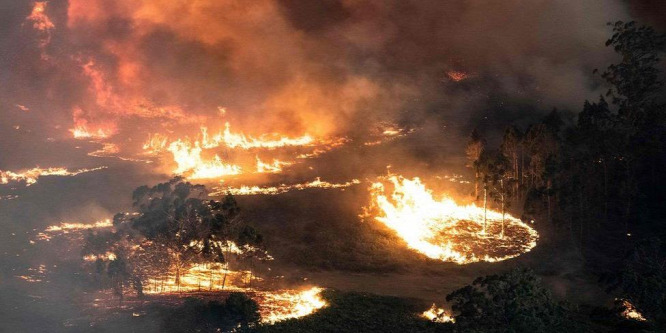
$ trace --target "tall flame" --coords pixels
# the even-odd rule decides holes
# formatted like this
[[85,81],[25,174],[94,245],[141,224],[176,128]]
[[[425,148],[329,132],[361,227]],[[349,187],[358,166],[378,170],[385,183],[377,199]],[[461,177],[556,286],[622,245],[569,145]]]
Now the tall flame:
[[41,53],[42,60],[47,60],[50,58],[46,53],[46,48],[51,41],[51,30],[55,29],[55,25],[47,15],[46,13],[47,1],[38,1],[33,3],[33,8],[30,14],[26,19],[28,21],[32,23],[33,29],[39,33],[38,42]]
[[223,176],[240,174],[241,168],[238,166],[223,163],[220,157],[216,154],[211,161],[204,160],[201,155],[202,151],[199,141],[193,142],[178,140],[173,142],[169,145],[168,149],[173,155],[174,160],[177,164],[177,168],[173,171],[178,174],[186,174],[189,179],[201,179],[218,178]]

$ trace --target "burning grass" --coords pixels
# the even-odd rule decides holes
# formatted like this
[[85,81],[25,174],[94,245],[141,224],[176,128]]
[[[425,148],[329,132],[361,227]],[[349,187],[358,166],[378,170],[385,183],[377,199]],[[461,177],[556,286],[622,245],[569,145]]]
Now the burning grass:
[[57,167],[43,168],[37,167],[30,169],[22,170],[14,172],[10,171],[4,171],[0,170],[0,184],[8,184],[11,182],[24,182],[28,186],[36,183],[39,178],[46,176],[75,176],[84,173],[107,169],[106,165],[101,167],[91,168],[85,168],[72,171],[62,167]]
[[486,211],[474,205],[463,206],[459,205],[449,198],[437,200],[433,197],[433,193],[422,184],[419,178],[408,179],[398,176],[389,176],[388,181],[393,190],[387,194],[386,184],[382,181],[371,184],[372,204],[367,210],[365,216],[373,215],[377,220],[393,231],[406,242],[408,247],[433,259],[464,264],[481,261],[495,262],[513,258],[531,250],[536,244],[538,237],[537,232],[517,218],[491,210]]
[[233,187],[219,188],[214,192],[209,195],[214,196],[220,196],[225,194],[240,195],[275,195],[285,193],[294,190],[303,190],[311,188],[337,189],[341,189],[360,184],[360,180],[356,179],[342,183],[331,183],[326,181],[322,181],[318,176],[314,181],[289,185],[283,184],[276,186],[269,186],[265,187],[255,186],[247,186]]

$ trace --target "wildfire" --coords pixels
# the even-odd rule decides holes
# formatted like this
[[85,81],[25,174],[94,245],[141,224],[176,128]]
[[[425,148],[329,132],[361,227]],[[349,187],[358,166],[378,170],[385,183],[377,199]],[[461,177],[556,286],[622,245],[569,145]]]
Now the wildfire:
[[[538,235],[536,231],[518,219],[498,212],[484,209],[473,205],[459,206],[450,198],[435,200],[431,191],[422,184],[419,178],[408,179],[398,176],[391,176],[387,178],[394,188],[390,195],[385,194],[385,186],[383,182],[373,183],[371,188],[372,204],[366,211],[367,216],[371,211],[376,212],[375,219],[396,232],[406,243],[408,247],[430,258],[462,264],[481,261],[495,262],[512,258],[529,251],[535,246]],[[486,233],[482,233],[487,222]],[[504,232],[503,238],[500,236],[502,228]]]
[[94,223],[89,223],[67,222],[63,222],[57,225],[48,226],[44,231],[37,234],[37,240],[50,241],[52,237],[51,234],[68,234],[71,232],[77,232],[85,230],[96,229],[102,229],[109,228],[113,226],[112,222],[109,218],[104,220],[97,221]]
[[342,183],[331,183],[326,181],[322,181],[318,176],[316,179],[310,182],[288,185],[284,184],[277,186],[266,187],[254,186],[243,186],[235,188],[231,187],[221,188],[216,189],[210,196],[219,196],[229,193],[233,195],[257,195],[261,194],[266,195],[275,195],[285,193],[294,190],[302,190],[310,188],[323,188],[330,189],[351,187],[349,186],[360,184],[359,179],[354,179],[350,181]]
[[[298,137],[291,137],[277,133],[264,134],[257,137],[250,136],[243,133],[232,132],[230,124],[226,122],[224,130],[211,135],[207,127],[200,127],[200,132],[197,138],[193,139],[186,137],[172,140],[167,136],[157,133],[149,135],[148,139],[143,145],[144,154],[151,155],[156,155],[166,151],[170,152],[177,167],[172,171],[189,179],[212,179],[241,174],[248,165],[235,165],[224,162],[219,154],[212,154],[214,149],[220,147],[237,150],[246,151],[254,149],[273,150],[281,148],[285,149],[291,147],[312,147],[312,152],[293,155],[297,159],[316,157],[348,142],[348,138],[332,139],[315,139],[308,134]],[[280,173],[284,167],[294,164],[293,162],[274,159],[270,162],[264,162],[256,155],[256,173]]]
[[112,143],[103,143],[101,148],[92,152],[88,153],[89,156],[98,157],[109,157],[113,154],[116,154],[120,152],[120,150],[118,146]]
[[79,174],[105,169],[107,167],[103,166],[89,169],[79,169],[74,171],[70,171],[66,168],[56,167],[47,168],[45,169],[37,167],[32,169],[24,170],[16,172],[0,170],[0,184],[7,184],[11,181],[24,181],[28,187],[29,186],[37,182],[38,178],[45,176],[75,176]]
[[89,229],[108,228],[113,226],[111,219],[105,219],[91,224],[79,223],[64,222],[58,225],[49,226],[44,230],[47,232],[76,231],[85,230]]
[[125,161],[129,161],[147,163],[152,163],[152,161],[143,159],[138,159],[129,157],[125,157],[117,155],[120,152],[120,148],[116,144],[110,143],[102,143],[102,147],[99,149],[91,152],[86,155],[96,157],[101,157],[116,158]]
[[43,31],[47,31],[55,28],[55,26],[50,19],[45,13],[45,11],[48,1],[39,1],[35,2],[31,14],[27,18],[28,20],[33,22],[33,28],[37,30]]
[[294,164],[291,162],[285,162],[274,159],[272,164],[266,163],[260,160],[258,156],[256,157],[257,165],[257,172],[260,173],[278,173],[282,171],[282,167],[284,166],[288,166]]
[[321,297],[322,288],[314,287],[304,290],[287,290],[265,291],[256,290],[251,287],[251,281],[262,280],[252,275],[252,271],[233,271],[228,269],[226,264],[197,264],[181,273],[177,280],[174,275],[151,278],[144,284],[144,292],[148,294],[163,294],[179,292],[227,291],[245,292],[251,294],[253,299],[259,304],[259,310],[263,323],[273,323],[287,319],[304,317],[311,314],[327,305]]
[[101,260],[105,261],[114,260],[116,259],[116,255],[114,253],[110,252],[105,252],[107,253],[96,255],[92,254],[84,256],[82,260],[89,262],[94,262],[98,260],[98,259]]
[[312,152],[300,154],[296,157],[300,159],[304,159],[313,158],[319,156],[343,145],[351,141],[349,138],[343,137],[341,138],[333,139],[326,141],[322,142],[319,147],[315,148]]
[[622,299],[620,300],[622,309],[621,316],[628,319],[639,321],[646,321],[646,318],[636,309],[634,305],[627,300],[626,299]]
[[48,60],[48,56],[45,51],[45,49],[51,41],[51,31],[56,28],[51,20],[46,14],[47,1],[38,1],[34,3],[33,8],[29,16],[26,17],[26,20],[32,23],[32,28],[39,33],[38,41],[39,47],[41,50],[41,58],[44,60]]
[[167,149],[168,137],[157,133],[154,134],[150,134],[148,140],[144,143],[142,147],[146,154],[156,154]]
[[80,139],[83,138],[93,138],[98,139],[110,137],[110,133],[101,128],[92,131],[88,130],[87,126],[83,125],[80,125],[70,130],[74,138]]
[[144,286],[144,292],[148,294],[158,294],[180,292],[215,291],[248,291],[251,280],[258,280],[259,278],[252,275],[252,271],[237,271],[229,270],[227,264],[200,263],[183,270],[176,276],[175,269],[170,269],[167,275],[148,278]]
[[168,149],[172,154],[177,166],[175,173],[185,175],[191,179],[203,179],[218,178],[227,175],[236,175],[241,173],[241,167],[224,163],[217,154],[209,161],[204,160],[201,155],[202,149],[198,140],[193,144],[188,141],[176,140],[169,145]]
[[74,128],[69,130],[72,134],[75,139],[103,139],[107,138],[111,136],[115,133],[115,128],[112,126],[100,126],[92,127],[86,119],[82,117],[83,112],[79,109],[75,109],[74,114]]
[[230,124],[226,121],[224,131],[209,137],[206,127],[201,127],[202,137],[202,146],[205,148],[212,148],[217,147],[221,144],[225,144],[228,148],[239,148],[243,149],[260,148],[274,149],[275,148],[289,146],[308,146],[314,144],[314,139],[307,134],[300,137],[292,138],[282,136],[276,133],[269,135],[263,135],[258,138],[251,137],[241,133],[232,133],[230,129]]
[[285,290],[274,292],[265,292],[259,293],[260,314],[264,323],[273,323],[293,318],[299,318],[309,315],[326,306],[327,304],[321,297],[322,288],[318,287],[312,287],[312,288],[300,291],[296,290]]
[[455,318],[450,315],[445,309],[436,307],[436,304],[433,304],[430,309],[426,310],[420,316],[431,321],[439,323],[445,323],[449,322],[451,323],[455,323]]

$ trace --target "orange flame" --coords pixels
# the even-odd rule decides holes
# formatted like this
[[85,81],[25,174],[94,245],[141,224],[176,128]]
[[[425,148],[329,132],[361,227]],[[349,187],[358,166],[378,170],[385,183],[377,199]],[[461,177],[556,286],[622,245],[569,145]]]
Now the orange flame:
[[209,161],[204,160],[201,156],[202,149],[198,140],[193,143],[186,141],[176,140],[169,145],[168,149],[173,155],[174,160],[177,164],[177,168],[173,171],[177,174],[184,175],[191,179],[204,179],[217,178],[228,175],[236,175],[241,173],[241,167],[223,163],[220,157],[216,154],[213,159]]
[[[529,251],[535,246],[538,235],[536,231],[518,219],[508,215],[504,216],[505,237],[499,237],[503,217],[501,213],[489,210],[487,211],[474,205],[460,206],[449,198],[435,200],[431,191],[425,188],[418,177],[411,180],[391,175],[388,179],[394,188],[390,195],[385,195],[385,185],[381,182],[373,183],[371,189],[373,203],[368,211],[373,210],[377,212],[375,219],[396,232],[406,243],[408,247],[430,258],[462,264],[480,261],[495,262],[512,258]],[[484,215],[488,218],[488,232],[484,235]]]
[[439,323],[445,323],[449,322],[451,323],[455,323],[455,318],[448,313],[445,309],[436,307],[436,304],[433,304],[430,309],[426,310],[420,316],[431,321]]
[[266,163],[260,160],[258,156],[256,157],[257,165],[257,172],[260,173],[278,173],[282,171],[282,167],[284,166],[288,166],[294,164],[291,162],[285,162],[274,159],[272,164]]
[[27,21],[32,22],[32,27],[40,33],[39,39],[38,43],[41,50],[41,57],[44,61],[50,59],[46,53],[45,49],[51,41],[51,30],[55,29],[55,26],[51,20],[46,14],[47,1],[38,1],[34,3],[33,8],[29,16],[25,17]]
[[273,292],[265,292],[261,293],[259,298],[261,321],[265,323],[273,323],[289,319],[303,317],[309,315],[326,306],[327,304],[321,297],[322,288],[317,287],[313,287],[302,291],[292,290],[285,290]]
[[38,178],[45,176],[75,176],[79,174],[105,169],[107,167],[103,166],[101,167],[86,169],[81,169],[73,171],[69,171],[68,169],[60,167],[53,167],[44,169],[38,167],[31,169],[20,171],[19,172],[5,171],[0,170],[0,184],[7,184],[11,181],[21,182],[20,181],[26,182],[27,187],[37,182]]
[[316,179],[310,182],[288,185],[284,184],[277,186],[262,187],[258,186],[243,186],[235,188],[234,187],[216,188],[215,191],[209,194],[211,196],[217,196],[224,195],[228,193],[234,195],[275,195],[285,193],[294,190],[302,190],[310,188],[323,188],[327,189],[344,188],[354,185],[360,184],[360,180],[356,179],[343,183],[331,183],[326,181],[322,181],[318,176]]
[[458,71],[450,71],[446,73],[448,74],[447,75],[452,81],[457,82],[461,81],[467,78],[468,78],[468,74],[464,72]]
[[639,321],[646,321],[647,319],[638,311],[634,305],[627,300],[622,298],[621,302],[622,308],[623,306],[623,311],[621,312],[621,316],[625,318],[634,320]]

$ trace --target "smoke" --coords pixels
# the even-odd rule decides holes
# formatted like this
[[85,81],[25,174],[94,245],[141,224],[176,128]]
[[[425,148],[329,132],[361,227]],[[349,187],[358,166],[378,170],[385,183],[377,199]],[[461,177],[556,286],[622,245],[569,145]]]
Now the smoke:
[[[88,153],[115,146],[107,155],[133,158],[150,134],[159,133],[174,138],[195,137],[203,124],[213,133],[229,122],[233,131],[255,136],[277,131],[289,137],[362,136],[379,128],[379,122],[420,129],[396,145],[364,146],[362,140],[290,167],[287,175],[260,175],[275,183],[295,184],[322,176],[322,180],[339,183],[358,178],[364,181],[385,173],[387,163],[406,176],[444,176],[438,172],[460,169],[465,163],[458,158],[466,130],[481,123],[500,130],[505,123],[533,121],[555,107],[574,111],[603,91],[592,71],[618,60],[604,44],[609,35],[608,21],[647,18],[649,22],[660,22],[648,7],[619,0],[506,0],[502,1],[380,0],[197,0],[143,1],[121,0],[0,0],[0,170],[18,171],[38,167],[93,168],[107,165],[107,169],[68,178],[44,177],[33,187],[0,188],[0,197],[18,196],[13,200],[0,199],[0,224],[7,227],[0,239],[0,279],[12,282],[20,270],[47,262],[57,254],[39,250],[28,241],[36,231],[63,221],[94,221],[128,209],[133,188],[162,181],[168,176],[159,174],[156,165]],[[280,197],[239,198],[249,220],[256,221],[278,255],[295,257],[299,263],[322,260],[321,266],[360,270],[350,250],[359,249],[358,259],[376,255],[377,230],[358,231],[358,208],[368,200],[365,185],[313,195],[309,192],[296,192]],[[33,300],[25,297],[24,306],[0,303],[0,311],[20,318],[36,312],[40,322],[52,323],[75,317],[78,309],[60,309],[70,299],[66,291],[58,291],[64,301],[34,312]],[[398,248],[385,246],[384,257],[399,260],[398,264],[382,259],[377,270],[418,260]],[[0,291],[9,301],[23,285],[5,284]],[[358,289],[378,292],[391,282],[374,287],[374,276]],[[5,327],[31,327],[34,320],[13,321]],[[61,284],[76,289],[68,270]],[[250,160],[272,160],[270,156],[248,154]],[[479,268],[469,268],[467,283]],[[428,278],[433,288],[442,282]]]
[[[25,105],[55,132],[67,136],[66,130],[82,124],[94,131],[105,130],[117,132],[141,122],[170,130],[207,123],[222,123],[219,107],[225,107],[227,117],[238,127],[258,132],[277,131],[323,135],[358,130],[359,124],[386,120],[426,122],[433,114],[448,119],[466,119],[469,115],[514,103],[532,103],[545,110],[555,107],[575,109],[599,92],[591,70],[609,63],[613,55],[602,46],[608,34],[605,22],[629,17],[621,1],[606,2],[592,1],[381,1],[329,0],[309,3],[288,0],[232,1],[144,1],[72,0],[29,3],[3,0],[3,36],[0,42],[6,52],[0,61],[7,70],[2,76],[3,113],[18,114],[15,104]],[[468,77],[456,83],[446,74],[451,71],[464,72]]]

